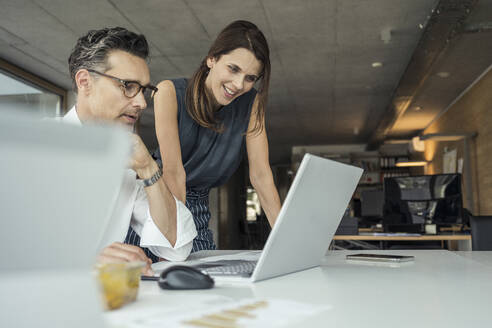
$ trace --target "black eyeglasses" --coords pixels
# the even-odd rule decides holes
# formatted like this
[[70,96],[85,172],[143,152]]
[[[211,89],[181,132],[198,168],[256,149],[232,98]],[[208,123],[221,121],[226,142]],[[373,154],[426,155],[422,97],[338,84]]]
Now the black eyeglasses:
[[155,86],[149,85],[145,86],[141,85],[138,81],[129,80],[125,80],[106,74],[91,69],[87,69],[87,71],[106,77],[110,78],[120,83],[123,88],[123,92],[126,97],[131,98],[135,97],[141,90],[145,97],[153,98],[153,97],[158,90]]

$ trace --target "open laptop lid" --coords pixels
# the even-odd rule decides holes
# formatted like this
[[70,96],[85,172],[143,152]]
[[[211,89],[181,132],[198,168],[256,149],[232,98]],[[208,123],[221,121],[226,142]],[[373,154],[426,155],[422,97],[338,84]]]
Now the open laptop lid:
[[115,202],[123,174],[129,158],[130,148],[129,138],[123,130],[102,126],[74,126],[50,120],[43,121],[23,113],[3,111],[0,120],[0,173],[1,177],[0,194],[3,227],[0,231],[0,243],[1,251],[0,270],[83,268],[89,268],[94,262],[98,247]]
[[360,168],[344,164],[312,155],[307,153],[302,161],[279,214],[251,278],[253,282],[313,267],[318,266],[329,245],[347,207],[354,191],[363,172]]

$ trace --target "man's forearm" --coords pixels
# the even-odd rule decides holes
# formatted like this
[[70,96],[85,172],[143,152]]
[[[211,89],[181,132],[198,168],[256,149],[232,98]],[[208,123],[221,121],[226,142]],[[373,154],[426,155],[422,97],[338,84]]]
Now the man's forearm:
[[[174,198],[167,186],[164,179],[161,177],[157,182],[152,185],[144,188],[145,189],[149,203],[150,213],[155,224],[173,247],[175,245],[177,237],[177,214],[176,203]],[[141,179],[147,179],[153,176],[159,169],[156,162],[152,161],[147,167],[138,170],[137,173]]]

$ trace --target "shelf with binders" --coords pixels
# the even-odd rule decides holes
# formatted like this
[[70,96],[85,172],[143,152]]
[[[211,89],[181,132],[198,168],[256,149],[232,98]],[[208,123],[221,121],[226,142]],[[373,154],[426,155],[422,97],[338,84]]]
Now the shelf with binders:
[[356,157],[351,158],[351,164],[358,167],[363,168],[364,172],[359,182],[359,186],[362,185],[375,185],[383,183],[380,176],[380,171],[379,156],[368,156],[366,157]]
[[384,156],[380,158],[380,178],[383,183],[384,178],[397,177],[403,177],[411,175],[409,167],[397,167],[397,163],[401,161],[408,161],[409,158],[406,156],[392,156],[390,157]]
[[380,171],[364,171],[364,172],[360,180],[358,185],[360,186],[365,185],[369,186],[374,185],[378,185],[382,183],[383,182],[382,178],[381,173]]
[[399,161],[400,162],[406,162],[410,159],[409,158],[408,156],[381,156],[379,159],[379,166],[381,170],[389,169],[393,169],[397,168],[399,169],[401,168],[397,166]]
[[351,164],[363,168],[364,172],[359,182],[359,186],[368,186],[368,187],[380,185],[384,182],[384,178],[393,177],[410,176],[411,174],[409,167],[399,167],[395,165],[400,161],[408,161],[408,156],[379,156],[377,157],[352,159]]
[[411,176],[410,171],[408,168],[399,168],[395,169],[390,169],[382,170],[380,173],[381,182],[383,182],[385,178],[402,177],[407,177]]

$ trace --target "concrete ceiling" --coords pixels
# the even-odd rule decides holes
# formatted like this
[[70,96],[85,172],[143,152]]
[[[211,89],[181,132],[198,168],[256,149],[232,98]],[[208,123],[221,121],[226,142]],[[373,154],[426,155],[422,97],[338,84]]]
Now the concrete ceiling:
[[482,1],[477,2],[469,16],[456,28],[460,30],[456,35],[450,37],[445,48],[440,54],[439,58],[430,68],[425,79],[421,83],[417,92],[409,104],[408,108],[394,124],[386,137],[402,137],[414,135],[429,125],[444,110],[482,74],[489,69],[492,62],[492,0]]
[[[251,20],[263,30],[271,47],[272,75],[267,120],[272,164],[289,163],[292,145],[346,144],[367,143],[383,116],[419,42],[428,21],[437,5],[438,0],[230,0],[92,0],[78,1],[56,0],[1,0],[0,23],[0,57],[67,89],[71,87],[67,66],[67,58],[77,38],[91,29],[109,26],[121,26],[145,34],[151,45],[150,69],[153,81],[191,75],[207,52],[209,46],[219,31],[230,22],[237,19]],[[395,122],[389,131],[389,136],[407,136],[423,128],[482,72],[492,61],[491,32],[465,34],[454,40],[433,67],[438,72],[445,71],[451,74],[444,80],[433,73],[413,99],[412,106],[421,106],[418,115],[427,114],[426,118],[416,117],[416,111],[409,111]],[[478,3],[469,19],[476,23],[491,22],[492,0],[483,0]],[[142,135],[151,148],[156,145],[153,133],[153,113],[151,107],[142,118]],[[383,66],[372,68],[372,62],[381,62]]]

